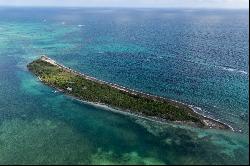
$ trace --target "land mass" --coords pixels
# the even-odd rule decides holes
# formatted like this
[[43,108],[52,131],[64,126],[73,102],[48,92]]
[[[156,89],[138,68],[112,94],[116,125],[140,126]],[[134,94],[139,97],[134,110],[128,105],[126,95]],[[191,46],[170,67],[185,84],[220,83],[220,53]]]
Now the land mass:
[[195,112],[192,108],[185,104],[164,98],[157,96],[152,95],[130,89],[114,84],[103,81],[78,72],[73,70],[58,63],[54,60],[46,56],[43,56],[38,59],[28,64],[28,69],[39,78],[39,80],[48,85],[53,87],[62,92],[84,101],[92,102],[106,105],[112,108],[118,109],[121,111],[127,112],[146,117],[152,119],[162,121],[170,121],[172,122],[186,124],[198,127],[205,128],[230,129],[230,126],[223,123],[207,117],[205,117]]

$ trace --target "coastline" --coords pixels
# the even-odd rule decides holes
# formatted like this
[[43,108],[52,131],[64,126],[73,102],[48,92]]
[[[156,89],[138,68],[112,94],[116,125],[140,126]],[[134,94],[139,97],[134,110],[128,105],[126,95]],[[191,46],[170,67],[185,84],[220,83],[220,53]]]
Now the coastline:
[[[101,103],[92,102],[88,101],[85,101],[81,99],[74,96],[68,94],[67,96],[74,100],[76,100],[82,103],[86,104],[103,109],[107,111],[111,111],[112,112],[121,114],[126,115],[132,116],[138,118],[144,119],[158,123],[163,124],[168,124],[170,123],[176,125],[187,125],[187,123],[179,121],[168,121],[168,120],[156,117],[149,117],[142,114],[135,113],[129,110],[122,110],[119,108],[115,108],[111,106]],[[195,110],[194,108],[189,105],[188,104],[193,111],[201,116],[205,117],[203,118],[208,118],[218,122],[219,123],[224,124],[222,125],[229,126],[227,127],[231,129],[230,130],[234,132],[235,130],[229,125],[220,121],[207,116],[205,116],[196,111]],[[194,127],[198,127],[195,125],[190,124],[187,126]],[[64,94],[63,90],[62,93]]]
[[222,124],[228,127],[228,129],[229,127],[231,131],[235,131],[233,127],[230,125],[220,121],[221,120],[218,120],[208,116],[202,115],[200,112],[196,111],[195,106],[191,105],[188,105],[195,113],[200,115],[201,116],[205,118],[207,118]]
[[84,79],[92,81],[97,83],[106,85],[118,90],[122,92],[120,93],[125,93],[129,94],[133,96],[137,96],[156,101],[166,102],[179,108],[182,108],[189,112],[189,113],[196,114],[199,119],[203,122],[204,126],[198,126],[194,122],[186,121],[178,121],[168,120],[160,117],[154,116],[149,116],[142,114],[144,113],[136,112],[132,111],[128,109],[122,109],[105,103],[99,102],[95,102],[84,100],[71,94],[66,91],[46,82],[46,81],[42,80],[38,75],[39,80],[47,85],[52,87],[81,102],[86,103],[104,108],[114,112],[117,112],[134,116],[162,123],[171,122],[169,123],[182,124],[186,124],[195,127],[207,128],[228,129],[229,129],[233,131],[235,130],[229,125],[219,121],[210,117],[205,116],[195,110],[195,107],[181,102],[149,94],[131,89],[115,84],[100,80],[73,70],[63,65],[58,63],[52,59],[48,57],[43,55],[40,59],[40,60],[48,63],[64,70],[75,75],[83,77]]

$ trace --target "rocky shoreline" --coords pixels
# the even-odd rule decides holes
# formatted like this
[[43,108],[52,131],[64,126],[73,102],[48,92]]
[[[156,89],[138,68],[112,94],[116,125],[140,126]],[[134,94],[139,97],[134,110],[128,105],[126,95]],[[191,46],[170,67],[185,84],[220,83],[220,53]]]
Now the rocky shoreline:
[[[58,63],[54,60],[48,57],[43,55],[39,60],[50,64],[66,71],[73,74],[81,77],[87,80],[89,80],[99,84],[103,84],[115,89],[119,90],[122,93],[133,96],[134,97],[138,97],[150,100],[165,102],[179,108],[185,110],[188,114],[192,114],[199,118],[203,125],[198,125],[193,122],[187,121],[170,121],[179,124],[185,124],[198,127],[204,128],[208,128],[225,129],[233,130],[233,128],[232,127],[228,125],[208,117],[206,117],[198,113],[191,107],[183,103],[158,96],[148,94],[131,89],[111,83],[105,81],[99,80],[95,78],[81,73],[73,70],[63,65]],[[73,95],[63,89],[61,89],[58,87],[48,83],[38,76],[39,80],[46,84],[75,98],[78,100],[85,102],[103,105],[105,105],[111,108],[119,111],[124,112],[138,116],[148,118],[146,119],[162,122],[169,122],[169,120],[167,119],[162,118],[158,116],[149,116],[145,115],[142,113],[134,112],[128,109],[122,109],[105,103],[99,102],[86,101],[81,99],[81,98]],[[28,69],[32,72],[29,67],[29,65],[28,64]]]

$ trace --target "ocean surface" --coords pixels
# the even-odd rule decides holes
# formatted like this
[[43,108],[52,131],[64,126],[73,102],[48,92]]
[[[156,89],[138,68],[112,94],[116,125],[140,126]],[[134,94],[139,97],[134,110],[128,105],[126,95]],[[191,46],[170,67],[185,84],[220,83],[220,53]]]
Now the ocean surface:
[[[249,11],[241,10],[141,9],[85,8],[14,8],[0,7],[0,164],[249,164],[249,129],[248,125],[249,101],[249,52]],[[95,105],[84,104],[60,93],[54,93],[53,89],[39,82],[37,78],[27,71],[26,64],[44,54],[55,59],[59,62],[76,70],[103,80],[145,92],[183,102],[193,106],[200,113],[228,124],[233,127],[234,131],[207,130],[172,124],[161,124],[136,117],[119,114]]]

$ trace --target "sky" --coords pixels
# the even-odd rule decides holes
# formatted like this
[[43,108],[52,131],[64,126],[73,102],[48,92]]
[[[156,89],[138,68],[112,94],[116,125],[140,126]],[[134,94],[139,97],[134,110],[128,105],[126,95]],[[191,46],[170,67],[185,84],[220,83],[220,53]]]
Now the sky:
[[170,7],[179,8],[242,8],[249,9],[249,0],[0,0],[0,6],[49,6],[54,7],[52,6],[83,7],[161,7],[172,8]]

